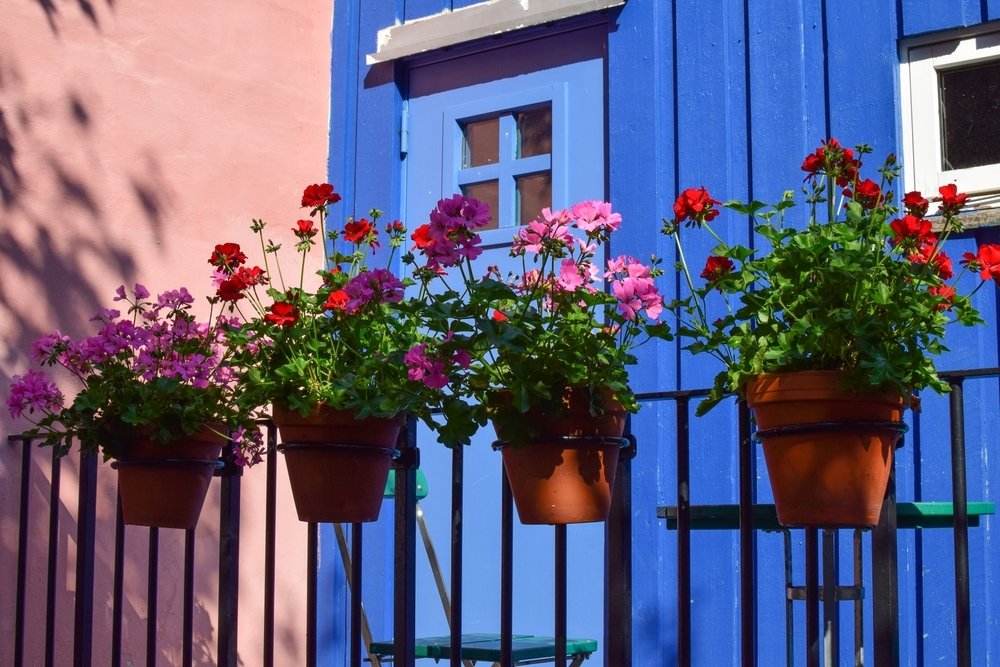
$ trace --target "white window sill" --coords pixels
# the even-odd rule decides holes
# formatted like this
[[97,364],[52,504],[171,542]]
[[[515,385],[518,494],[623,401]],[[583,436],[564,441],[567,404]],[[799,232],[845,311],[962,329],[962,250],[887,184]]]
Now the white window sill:
[[372,65],[479,39],[624,5],[627,0],[489,0],[452,11],[448,11],[381,29],[378,33],[376,53],[366,55],[366,64]]

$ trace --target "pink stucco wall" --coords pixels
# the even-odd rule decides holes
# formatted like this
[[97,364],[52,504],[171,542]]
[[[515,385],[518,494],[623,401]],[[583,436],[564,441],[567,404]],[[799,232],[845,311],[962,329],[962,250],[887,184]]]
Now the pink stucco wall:
[[[30,364],[25,352],[33,339],[56,328],[75,336],[87,332],[88,317],[108,303],[117,285],[143,282],[154,292],[183,285],[202,297],[210,291],[207,258],[213,244],[229,240],[250,243],[249,218],[293,224],[303,185],[324,181],[326,166],[332,0],[209,2],[202,0],[23,0],[5,3],[0,22],[0,389]],[[290,512],[279,517],[276,664],[301,664],[304,644],[304,528]],[[240,649],[242,664],[260,664],[263,469],[245,475],[241,554]],[[0,640],[0,665],[11,661],[20,448],[5,441],[26,424],[10,422],[5,410],[0,420]],[[199,526],[196,559],[206,564],[196,582],[196,664],[213,664],[217,639],[216,586],[218,484],[215,480]],[[64,460],[57,585],[57,664],[71,664],[76,473],[72,459]],[[182,532],[161,530],[158,665],[180,663]],[[113,560],[114,472],[101,466],[95,612],[95,665],[110,662],[110,580]],[[145,663],[146,529],[128,528],[123,664]],[[28,590],[29,608],[26,664],[42,664],[45,552],[33,552],[29,561]],[[31,472],[32,534],[41,545],[48,531],[48,451],[35,453]],[[291,508],[283,483],[281,507]]]

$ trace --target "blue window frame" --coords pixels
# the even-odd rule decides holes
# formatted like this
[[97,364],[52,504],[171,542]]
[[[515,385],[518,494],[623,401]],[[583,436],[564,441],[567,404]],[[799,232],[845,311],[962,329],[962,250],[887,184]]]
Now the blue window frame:
[[[480,184],[496,182],[496,207],[492,206],[495,228],[481,232],[485,246],[509,245],[512,228],[530,221],[545,206],[560,208],[581,200],[605,198],[605,173],[603,63],[599,60],[587,60],[517,76],[414,96],[406,101],[407,133],[402,211],[409,226],[421,224],[438,199],[461,191],[482,200]],[[496,119],[497,141],[495,161],[478,163],[469,160],[468,128]],[[524,136],[518,131],[519,119],[540,111],[547,114],[550,133],[547,152],[519,150]],[[534,197],[523,196],[534,183],[537,187]],[[531,207],[530,200],[543,204]]]

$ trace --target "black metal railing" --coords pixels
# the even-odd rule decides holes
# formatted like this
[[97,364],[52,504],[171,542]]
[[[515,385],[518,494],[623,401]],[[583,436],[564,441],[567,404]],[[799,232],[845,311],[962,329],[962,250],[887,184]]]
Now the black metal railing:
[[[73,652],[75,666],[110,663],[114,667],[122,664],[123,614],[125,596],[126,538],[140,533],[125,530],[119,505],[116,518],[112,591],[94,591],[94,572],[98,458],[92,454],[79,456],[81,474],[75,539],[77,546]],[[415,472],[420,462],[413,423],[401,435],[401,454],[395,463],[394,665],[413,665],[415,636],[416,488]],[[220,478],[217,637],[217,664],[235,667],[238,663],[239,567],[241,547],[240,526],[241,469],[229,463],[216,472]],[[265,462],[265,522],[261,664],[275,664],[275,577],[277,470],[275,428],[267,424]],[[23,436],[9,437],[9,445],[21,448],[17,582],[14,608],[13,667],[25,666],[27,591],[31,500],[32,440]],[[67,620],[56,615],[58,587],[57,550],[60,540],[60,458],[53,456],[49,481],[49,521],[46,583],[45,666],[56,664],[56,627]],[[462,633],[463,449],[455,448],[452,455],[451,624],[452,646],[460,646]],[[511,665],[513,562],[513,506],[507,481],[503,478],[501,527],[503,560],[501,631],[502,664]],[[318,599],[317,589],[319,525],[307,524],[305,665],[317,665]],[[367,649],[361,645],[362,524],[351,525],[350,614],[352,631],[349,646],[349,665],[361,666]],[[149,528],[146,600],[146,665],[156,665],[158,650],[157,604],[159,595],[160,528]],[[183,574],[182,665],[193,665],[195,594],[195,530],[187,530],[184,537]],[[561,540],[556,527],[556,605],[558,617],[554,622],[557,644],[565,646],[566,546],[564,526]],[[93,656],[93,613],[95,596],[111,599],[111,657]],[[450,664],[461,665],[459,653],[455,651]],[[566,665],[565,657],[556,661],[556,665]]]
[[[265,539],[263,545],[240,545],[240,522],[261,519],[240,516],[241,472],[230,464],[221,469],[218,580],[217,656],[219,665],[237,665],[237,624],[239,609],[239,560],[241,548],[264,549],[262,664],[269,667],[275,662],[276,434],[267,424],[267,453],[265,457]],[[94,599],[112,597],[111,665],[121,665],[126,533],[119,508],[116,519],[113,581],[110,593],[94,590],[95,532],[98,459],[95,455],[81,455],[77,524],[73,654],[76,667],[108,663],[104,656],[93,656]],[[610,516],[605,529],[605,631],[603,649],[605,664],[620,667],[632,665],[632,545],[631,470],[636,440],[620,459]],[[420,463],[414,423],[409,424],[398,444],[401,454],[395,462],[393,627],[395,665],[410,667],[415,661],[416,470]],[[971,665],[967,496],[965,477],[963,383],[971,378],[1000,377],[1000,367],[944,374],[953,390],[950,398],[957,642],[956,665]],[[674,401],[676,409],[677,643],[678,665],[691,664],[691,525],[689,438],[690,400],[705,395],[705,391],[650,392],[639,396],[643,403]],[[755,460],[748,413],[741,405],[739,436],[740,649],[743,665],[757,665],[755,529],[752,510]],[[878,667],[899,664],[898,609],[894,487],[891,481],[883,519],[873,532],[874,659]],[[25,616],[31,494],[32,440],[14,435],[8,445],[21,447],[17,576],[14,608],[13,667],[25,666]],[[452,452],[451,647],[462,645],[463,449]],[[60,460],[54,457],[51,465],[46,590],[45,665],[55,664],[56,624],[67,622],[57,616],[56,546],[60,533]],[[502,476],[500,606],[501,665],[512,666],[513,508],[506,476]],[[806,637],[809,664],[818,664],[819,618],[818,533],[806,530]],[[318,525],[307,525],[306,666],[317,664],[317,573]],[[159,529],[148,531],[146,665],[156,664]],[[184,541],[183,665],[193,664],[195,531],[188,530]],[[352,626],[349,665],[360,667],[365,652],[359,641],[362,525],[352,524],[351,613]],[[554,633],[557,645],[566,646],[566,527],[555,527]],[[452,650],[450,665],[462,665],[459,653]],[[566,666],[565,652],[554,661],[557,666]],[[828,615],[836,612],[829,603],[824,608]]]
[[[966,380],[1000,377],[1000,367],[940,373],[952,389],[949,397],[952,503],[954,515],[951,525],[954,537],[955,643],[955,664],[961,667],[972,665],[969,566],[969,527],[964,426],[965,420],[963,386]],[[677,535],[677,645],[678,666],[685,667],[691,664],[691,478],[689,464],[689,417],[691,400],[705,396],[707,391],[646,392],[638,397],[644,404],[671,400],[676,406],[677,502],[671,511],[675,516]],[[894,667],[900,664],[899,645],[899,612],[895,472],[890,479],[879,523],[872,531],[872,560],[874,664],[878,667]],[[754,511],[754,477],[756,464],[749,412],[744,404],[739,405],[739,512],[741,665],[757,665],[756,584],[757,579]],[[804,573],[806,664],[811,667],[820,665],[820,597],[823,597],[823,624],[837,629],[836,566],[828,567],[837,552],[836,531],[824,529],[824,583],[819,582],[819,529],[805,528],[804,533],[805,560]],[[832,664],[840,664],[836,652],[834,636]],[[793,632],[790,613],[786,632]],[[855,625],[856,644],[862,630]],[[860,572],[854,576],[860,583]]]

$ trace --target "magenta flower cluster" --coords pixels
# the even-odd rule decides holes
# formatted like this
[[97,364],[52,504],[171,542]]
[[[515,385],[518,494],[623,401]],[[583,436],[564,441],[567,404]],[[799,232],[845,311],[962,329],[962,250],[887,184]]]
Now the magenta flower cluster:
[[[424,266],[415,266],[414,275],[424,282],[424,298],[433,299],[428,283],[445,276],[444,267],[455,268],[465,284],[465,293],[456,297],[467,302],[452,305],[450,313],[464,308],[469,318],[498,323],[510,320],[523,328],[528,310],[546,314],[545,332],[524,333],[535,338],[531,350],[546,346],[538,340],[538,335],[573,336],[604,329],[617,334],[624,358],[646,320],[657,320],[663,309],[663,301],[654,282],[654,268],[624,254],[607,262],[606,270],[602,271],[597,260],[599,249],[622,224],[622,216],[612,210],[611,203],[593,200],[582,201],[567,209],[544,208],[538,217],[519,228],[512,241],[510,254],[532,262],[520,275],[501,276],[498,267],[488,267],[485,278],[475,278],[471,262],[481,255],[481,239],[477,231],[489,218],[488,208],[477,200],[457,195],[440,201],[430,215],[430,222],[415,229],[413,251],[424,258]],[[472,361],[467,344],[487,366],[496,358],[497,350],[485,350],[464,338],[454,338],[451,330],[437,328],[444,335],[437,346],[420,343],[405,355],[409,377],[437,390],[448,385],[451,372],[468,369]],[[486,282],[500,282],[509,289],[509,298],[474,304]],[[614,304],[620,322],[606,321],[606,305]],[[595,296],[604,291],[606,280],[610,289],[607,299]],[[579,328],[581,322],[589,323],[589,328]]]
[[[408,369],[408,376],[411,380],[418,381],[433,389],[441,389],[447,386],[450,381],[447,371],[457,366],[462,369],[468,369],[473,361],[471,353],[467,350],[462,348],[451,350],[444,359],[441,351],[429,351],[427,342],[422,342],[410,349],[403,357]],[[451,340],[454,335],[450,334],[445,337],[446,342]]]
[[[662,311],[663,301],[654,282],[651,267],[629,256],[623,255],[607,261],[607,269],[602,275],[593,262],[599,244],[607,241],[611,233],[617,230],[622,222],[620,214],[612,212],[609,202],[584,201],[567,210],[553,211],[547,208],[543,210],[540,217],[519,230],[512,246],[512,255],[537,255],[560,260],[557,273],[547,285],[546,278],[538,269],[527,271],[515,287],[522,294],[534,292],[541,288],[556,292],[573,292],[581,289],[589,293],[598,291],[598,281],[602,278],[610,281],[611,292],[618,301],[617,310],[627,321],[635,320],[643,310],[649,319],[657,319]],[[572,233],[574,228],[585,233],[585,238],[580,238]]]
[[[59,434],[84,436],[89,424],[141,414],[147,417],[128,417],[129,423],[144,424],[146,418],[160,421],[177,411],[180,419],[201,413],[206,421],[195,425],[224,424],[237,410],[230,402],[237,389],[237,376],[227,360],[226,330],[232,322],[222,317],[213,325],[197,321],[189,311],[195,300],[185,288],[165,291],[149,302],[150,293],[145,286],[136,283],[130,296],[121,285],[114,299],[128,309],[124,319],[119,309],[105,308],[92,318],[99,328],[94,335],[75,340],[58,331],[42,336],[31,347],[31,357],[42,366],[63,368],[82,384],[81,396],[65,407],[63,394],[45,373],[34,369],[13,378],[6,404],[12,418],[26,417],[50,437],[57,438]],[[255,431],[234,440],[234,451],[240,460],[254,462],[258,457],[259,433]],[[232,425],[245,420],[234,418]]]
[[398,303],[402,300],[404,293],[404,285],[392,272],[386,269],[380,268],[363,272],[353,278],[345,285],[343,289],[348,299],[343,308],[348,313],[356,313],[369,304],[374,305],[389,303]]
[[461,195],[455,195],[450,198],[440,200],[435,208],[431,213],[429,222],[417,228],[412,236],[418,249],[427,259],[428,267],[438,271],[442,267],[454,267],[462,262],[475,260],[481,253],[481,237],[474,231],[487,225],[491,219],[488,206],[472,198],[468,198]]
[[657,319],[663,310],[663,300],[654,282],[650,267],[631,257],[623,255],[608,261],[605,276],[611,283],[612,292],[617,300],[619,313],[627,320],[633,320],[640,316],[640,311],[644,310],[647,317],[651,319]]
[[63,394],[44,372],[33,369],[22,375],[14,375],[7,401],[8,409],[12,417],[17,418],[27,413],[32,414],[37,412],[46,413],[61,409],[64,399]]
[[[122,318],[119,310],[104,309],[92,319],[102,324],[96,335],[74,341],[58,332],[43,336],[32,345],[32,358],[45,365],[62,366],[84,381],[88,375],[105,373],[108,363],[125,368],[138,379],[148,383],[160,378],[174,379],[200,389],[214,385],[229,387],[235,380],[232,370],[221,363],[224,353],[224,333],[221,329],[177,315],[194,301],[185,288],[160,294],[155,304],[142,304],[149,294],[144,285],[136,284],[134,291],[136,299],[130,310],[139,314],[140,323]],[[115,301],[127,300],[123,287],[119,287]],[[23,408],[15,414],[15,407],[11,406],[12,416],[20,416]],[[13,389],[19,389],[16,380]]]
[[591,396],[608,394],[629,411],[639,407],[629,387],[627,366],[637,362],[633,349],[655,338],[670,339],[669,327],[657,321],[665,305],[654,281],[661,272],[654,256],[646,263],[624,254],[604,262],[610,236],[622,227],[623,218],[607,201],[587,200],[566,208],[544,207],[534,219],[512,231],[509,254],[522,270],[506,272],[497,265],[485,266],[479,230],[488,218],[488,208],[477,200],[458,195],[439,201],[426,224],[414,230],[412,252],[403,257],[419,287],[418,314],[429,337],[412,345],[404,357],[409,379],[439,392],[434,414],[442,417],[426,419],[445,445],[467,444],[478,428],[500,414],[521,413],[532,407],[557,407],[568,393],[581,390]]

